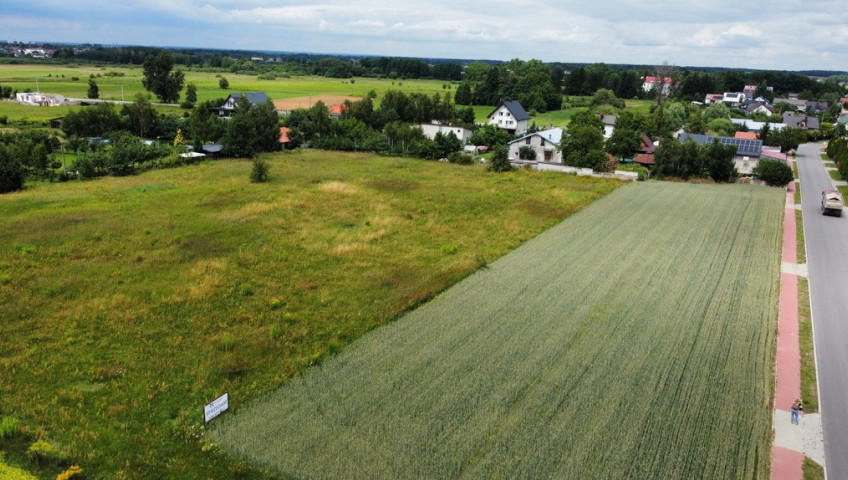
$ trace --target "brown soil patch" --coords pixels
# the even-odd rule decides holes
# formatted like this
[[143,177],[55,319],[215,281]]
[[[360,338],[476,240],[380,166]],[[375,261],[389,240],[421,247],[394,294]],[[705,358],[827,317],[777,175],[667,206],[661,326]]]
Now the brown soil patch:
[[360,100],[362,98],[352,96],[329,94],[323,94],[321,95],[315,95],[293,98],[273,100],[275,108],[280,111],[288,111],[300,108],[309,108],[320,100],[329,107],[333,105],[341,104],[346,100],[353,102]]

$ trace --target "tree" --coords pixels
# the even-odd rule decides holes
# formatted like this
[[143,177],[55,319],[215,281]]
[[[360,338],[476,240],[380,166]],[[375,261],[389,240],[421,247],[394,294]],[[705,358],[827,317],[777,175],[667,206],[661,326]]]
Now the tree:
[[558,148],[563,152],[563,163],[574,167],[591,168],[596,171],[605,171],[608,159],[604,151],[603,125],[600,119],[590,111],[584,110],[574,114],[572,118],[567,131],[563,133],[563,138]]
[[172,72],[174,64],[174,57],[169,51],[161,50],[157,56],[148,56],[145,60],[143,66],[143,77],[142,82],[147,90],[155,94],[162,102],[169,103],[173,103],[179,100],[179,95],[184,83],[184,73],[181,71]]
[[734,158],[736,154],[737,147],[733,145],[726,145],[722,144],[716,139],[710,144],[702,147],[699,153],[701,157],[701,164],[705,169],[707,175],[717,182],[728,182],[734,179],[738,176],[735,166]]
[[252,105],[245,95],[241,95],[233,115],[227,123],[225,133],[222,139],[222,150],[225,155],[243,158],[251,158],[255,156],[258,150],[257,141],[257,127],[251,114]]
[[122,116],[126,116],[131,132],[139,137],[144,137],[154,130],[157,114],[150,101],[150,96],[142,93],[137,93],[135,102],[123,106],[121,112]]
[[256,183],[263,183],[269,181],[269,168],[268,164],[264,159],[260,158],[253,159],[253,164],[251,172],[250,177],[251,182]]
[[786,153],[792,150],[797,150],[798,146],[806,141],[807,137],[806,133],[801,129],[789,127],[785,127],[781,129],[772,131],[768,136],[769,145],[779,146],[781,153]]
[[487,170],[497,172],[505,172],[512,171],[514,168],[509,161],[507,147],[496,147],[493,152]]
[[773,186],[785,187],[790,182],[794,180],[794,176],[791,168],[783,162],[778,160],[766,158],[761,158],[752,173],[755,177],[765,181],[768,185]]
[[279,138],[280,140],[279,117],[271,100],[270,99],[263,103],[255,106],[250,109],[250,116],[255,124],[256,132],[256,146],[259,151],[264,151],[268,152],[280,149]]
[[25,177],[25,170],[19,158],[13,157],[4,145],[0,143],[0,193],[4,193],[23,189]]
[[88,82],[89,86],[87,93],[87,98],[92,99],[99,99],[99,88],[97,84],[93,78],[89,78]]
[[229,88],[229,84],[228,80],[224,77],[221,77],[219,81],[219,86],[220,88],[225,90]]
[[197,86],[193,83],[189,83],[186,88],[186,101],[187,101],[193,104],[197,102]]
[[703,111],[702,115],[702,119],[703,123],[708,124],[710,121],[721,118],[728,119],[730,118],[730,108],[723,103],[717,102],[710,105]]
[[454,98],[456,105],[470,105],[472,100],[472,95],[471,88],[468,82],[462,82],[457,88]]

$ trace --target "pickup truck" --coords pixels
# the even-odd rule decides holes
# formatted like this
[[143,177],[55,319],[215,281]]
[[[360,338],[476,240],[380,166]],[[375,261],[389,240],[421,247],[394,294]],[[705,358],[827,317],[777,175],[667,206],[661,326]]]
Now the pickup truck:
[[832,214],[837,216],[841,216],[844,205],[843,197],[839,191],[827,189],[822,191],[821,208],[823,214]]

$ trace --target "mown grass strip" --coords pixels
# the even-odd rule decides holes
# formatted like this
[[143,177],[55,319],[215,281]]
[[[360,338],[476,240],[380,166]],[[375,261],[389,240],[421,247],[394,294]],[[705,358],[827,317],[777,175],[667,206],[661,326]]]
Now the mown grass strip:
[[650,182],[618,190],[440,295],[437,299],[388,326],[376,330],[318,368],[220,423],[211,434],[227,451],[296,478],[768,478],[770,447],[770,405],[784,191],[760,187],[686,185]]

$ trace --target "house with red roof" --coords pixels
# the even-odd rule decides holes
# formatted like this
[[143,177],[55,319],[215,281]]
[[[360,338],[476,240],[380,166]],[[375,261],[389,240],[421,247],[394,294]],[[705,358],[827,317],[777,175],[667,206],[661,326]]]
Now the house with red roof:
[[643,85],[642,87],[645,92],[649,92],[656,89],[662,88],[662,93],[665,97],[669,95],[672,84],[672,78],[668,77],[661,78],[654,76],[646,76],[643,80]]

